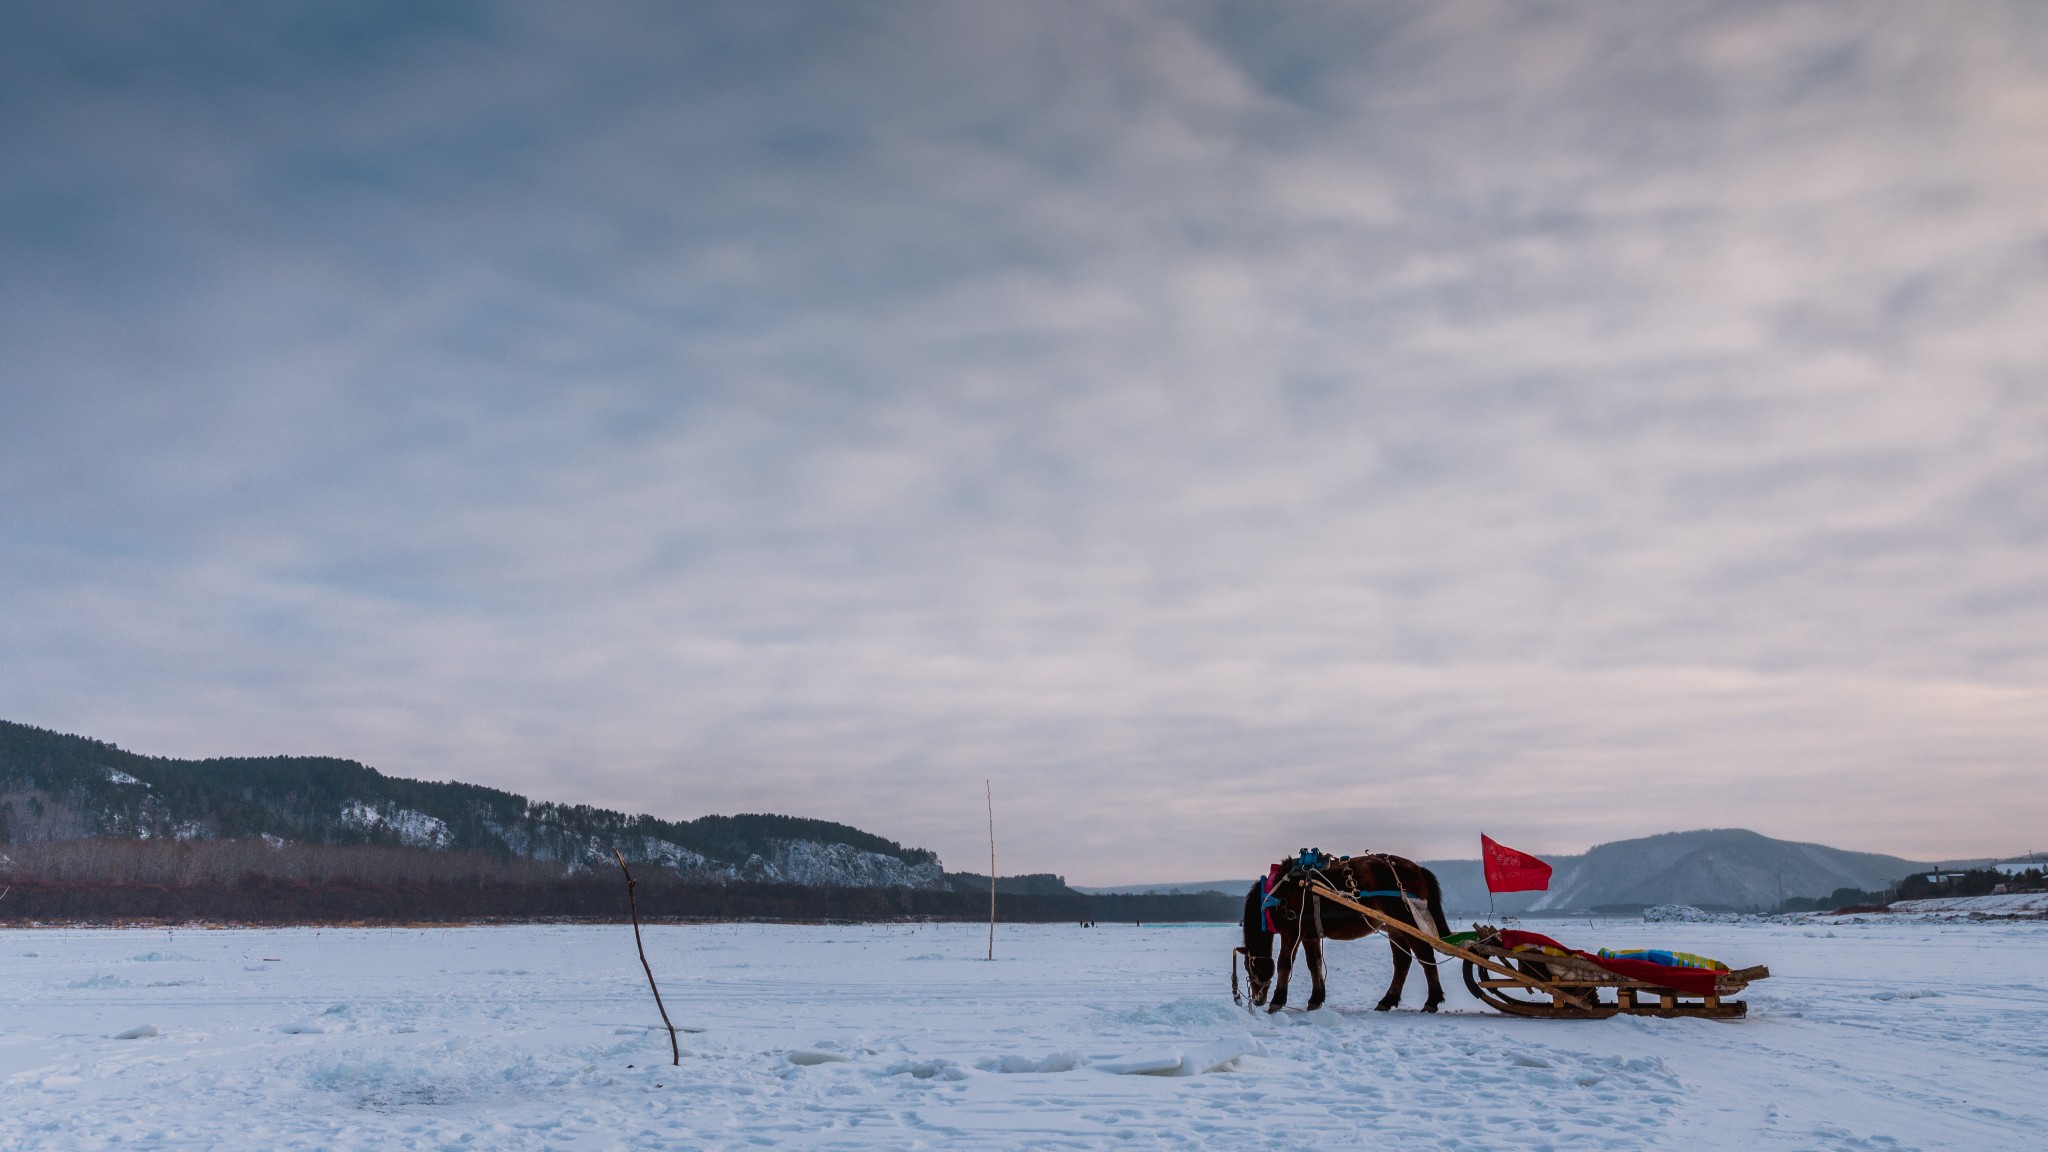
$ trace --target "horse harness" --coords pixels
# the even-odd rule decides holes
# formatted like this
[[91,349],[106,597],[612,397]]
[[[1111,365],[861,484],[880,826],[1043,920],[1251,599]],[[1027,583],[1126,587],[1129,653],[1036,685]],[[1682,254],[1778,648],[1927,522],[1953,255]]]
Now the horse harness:
[[[1402,901],[1416,927],[1427,933],[1435,927],[1427,913],[1427,904],[1404,890],[1398,869],[1385,853],[1371,853],[1339,858],[1336,863],[1363,861],[1383,865],[1395,885],[1393,889],[1361,890],[1355,883],[1337,884],[1319,866],[1326,858],[1317,849],[1308,849],[1298,856],[1294,872],[1303,878],[1303,916],[1310,894],[1306,880],[1311,876],[1331,889],[1341,891],[1353,899],[1396,898]],[[1424,963],[1434,967],[1440,959],[1433,949],[1411,949],[1406,950]],[[1326,940],[1322,917],[1322,898],[1314,896],[1316,936]],[[1345,869],[1346,880],[1353,880],[1352,870]]]

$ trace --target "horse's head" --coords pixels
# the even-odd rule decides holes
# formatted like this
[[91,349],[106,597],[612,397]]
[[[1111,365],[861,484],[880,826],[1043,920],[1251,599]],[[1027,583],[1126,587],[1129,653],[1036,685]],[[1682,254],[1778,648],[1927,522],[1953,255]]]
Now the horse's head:
[[[1242,924],[1244,945],[1236,951],[1243,957],[1248,982],[1251,1005],[1257,1006],[1265,1004],[1275,976],[1276,964],[1273,955],[1273,933],[1266,928],[1267,881],[1253,883],[1246,897]],[[1236,986],[1235,961],[1233,956],[1232,984],[1234,996]]]
[[1247,953],[1245,958],[1250,1002],[1253,1006],[1263,1006],[1267,1001],[1275,973],[1275,960],[1269,955],[1255,955]]

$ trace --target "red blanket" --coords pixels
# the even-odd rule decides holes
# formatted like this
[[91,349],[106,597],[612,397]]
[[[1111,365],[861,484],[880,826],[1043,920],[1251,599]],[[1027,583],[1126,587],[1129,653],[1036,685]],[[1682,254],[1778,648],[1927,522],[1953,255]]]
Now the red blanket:
[[1603,958],[1595,954],[1569,948],[1543,934],[1514,930],[1503,930],[1499,935],[1502,945],[1511,949],[1522,947],[1550,949],[1585,960],[1624,977],[1671,989],[1682,994],[1703,997],[1715,994],[1717,974],[1713,971],[1667,966],[1647,961]]

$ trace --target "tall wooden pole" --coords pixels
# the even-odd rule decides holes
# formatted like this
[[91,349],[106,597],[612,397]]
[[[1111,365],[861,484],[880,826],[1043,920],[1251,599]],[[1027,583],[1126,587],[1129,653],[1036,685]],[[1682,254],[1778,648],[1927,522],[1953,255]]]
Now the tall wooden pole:
[[995,933],[996,899],[996,865],[995,840],[993,832],[992,783],[985,777],[985,791],[987,802],[991,861],[990,866],[990,921],[988,947],[988,960],[993,961],[993,946]]

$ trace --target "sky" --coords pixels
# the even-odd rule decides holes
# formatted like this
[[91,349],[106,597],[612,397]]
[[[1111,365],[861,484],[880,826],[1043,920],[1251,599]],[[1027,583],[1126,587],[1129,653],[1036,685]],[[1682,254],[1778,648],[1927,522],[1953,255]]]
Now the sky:
[[978,868],[992,788],[1000,867],[1101,884],[1251,875],[1297,847],[1470,858],[1480,832],[1539,853],[1671,830],[1721,826],[1931,860],[2048,848],[2048,6],[2035,3],[853,4],[0,4],[0,717],[172,756],[312,754],[674,818],[760,810],[840,820]]

